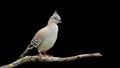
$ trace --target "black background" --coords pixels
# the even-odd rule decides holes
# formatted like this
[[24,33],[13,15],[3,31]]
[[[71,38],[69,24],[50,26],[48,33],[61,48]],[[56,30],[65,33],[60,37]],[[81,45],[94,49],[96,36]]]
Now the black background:
[[[55,63],[38,63],[40,62],[32,63],[28,63],[24,64],[19,68],[26,67],[33,67],[42,66],[46,67],[47,66],[56,67],[55,65],[64,67],[64,65],[79,67],[84,66],[97,67],[94,65],[101,66],[108,66],[113,65],[114,61],[113,59],[114,49],[114,41],[115,33],[116,33],[115,29],[115,25],[112,24],[115,22],[114,16],[115,8],[109,5],[101,4],[77,4],[73,6],[72,4],[67,5],[63,7],[55,7],[57,4],[53,7],[52,8],[44,7],[38,4],[37,5],[33,5],[31,4],[27,5],[17,4],[17,3],[13,5],[14,4],[7,5],[5,4],[1,6],[1,10],[0,29],[0,37],[1,41],[0,48],[0,66],[10,63],[16,60],[19,56],[26,48],[29,43],[36,32],[43,27],[46,26],[48,20],[55,10],[57,10],[59,15],[61,16],[62,22],[62,23],[57,25],[59,25],[59,35],[54,47],[47,52],[47,53],[52,55],[54,56],[65,57],[70,56],[87,53],[92,53],[99,52],[104,56],[102,57],[89,58],[85,58],[78,60],[69,62]],[[38,53],[36,49],[32,51],[27,55],[35,55]]]

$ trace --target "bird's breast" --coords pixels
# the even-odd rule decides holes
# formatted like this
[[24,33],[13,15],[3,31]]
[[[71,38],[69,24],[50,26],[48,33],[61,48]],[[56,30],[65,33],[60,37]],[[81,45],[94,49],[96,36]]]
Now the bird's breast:
[[53,28],[49,28],[46,32],[45,37],[44,35],[44,40],[42,42],[39,46],[38,49],[40,52],[44,52],[48,50],[53,47],[54,44],[57,38],[58,31],[58,27],[51,27]]

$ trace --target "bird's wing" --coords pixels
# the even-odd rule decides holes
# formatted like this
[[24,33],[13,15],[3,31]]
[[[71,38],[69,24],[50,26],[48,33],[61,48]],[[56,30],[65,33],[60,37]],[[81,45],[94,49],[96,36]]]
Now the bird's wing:
[[33,38],[30,43],[31,45],[37,48],[38,46],[38,44],[39,46],[44,39],[44,36],[46,32],[46,29],[42,28],[44,29],[39,30],[35,35]]

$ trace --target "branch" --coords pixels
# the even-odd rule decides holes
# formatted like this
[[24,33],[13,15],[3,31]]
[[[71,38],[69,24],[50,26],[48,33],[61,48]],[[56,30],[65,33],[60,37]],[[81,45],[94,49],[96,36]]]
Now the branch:
[[37,62],[35,61],[42,62],[57,62],[70,61],[79,59],[87,57],[96,57],[103,56],[99,53],[94,53],[90,54],[84,54],[73,56],[61,58],[62,57],[52,57],[44,56],[46,57],[38,56],[26,56],[15,61],[11,63],[0,67],[1,68],[13,68],[23,64],[23,63],[30,62]]

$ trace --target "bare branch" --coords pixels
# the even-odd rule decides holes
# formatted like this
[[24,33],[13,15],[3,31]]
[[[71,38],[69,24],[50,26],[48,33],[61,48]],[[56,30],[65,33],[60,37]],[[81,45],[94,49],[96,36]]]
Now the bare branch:
[[26,56],[15,61],[11,63],[0,67],[1,68],[13,68],[23,64],[23,63],[30,62],[37,62],[35,61],[42,62],[59,62],[70,61],[79,59],[87,57],[96,57],[103,56],[99,53],[94,53],[90,54],[84,54],[73,56],[61,58],[62,57],[52,57],[44,56],[46,57],[40,56]]

